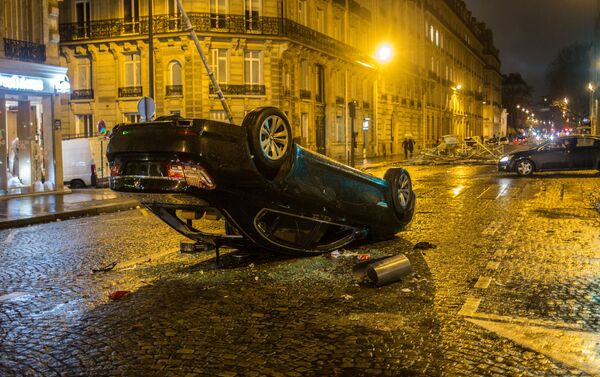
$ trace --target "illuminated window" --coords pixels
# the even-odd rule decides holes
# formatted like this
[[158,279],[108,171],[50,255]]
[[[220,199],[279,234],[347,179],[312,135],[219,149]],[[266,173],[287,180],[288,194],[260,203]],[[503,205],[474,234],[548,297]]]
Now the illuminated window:
[[261,52],[259,51],[247,51],[244,55],[244,79],[246,85],[262,85],[263,79],[262,75]]
[[213,72],[218,83],[221,84],[226,84],[229,82],[228,73],[228,53],[227,49],[211,49],[211,69]]

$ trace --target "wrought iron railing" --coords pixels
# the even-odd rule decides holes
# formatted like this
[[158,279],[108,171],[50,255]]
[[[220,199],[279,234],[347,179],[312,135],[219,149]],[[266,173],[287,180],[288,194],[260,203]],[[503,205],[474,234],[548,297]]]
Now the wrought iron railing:
[[363,101],[362,107],[364,108],[362,109],[370,109],[370,103],[367,101]]
[[[264,17],[239,15],[202,13],[198,12],[189,12],[188,16],[196,32],[232,33],[237,34],[256,34],[260,35],[285,37],[325,51],[338,55],[346,56],[359,54],[356,49],[342,42],[288,19],[276,17]],[[80,23],[60,23],[60,34],[61,42],[68,42],[93,39],[108,39],[135,35],[144,36],[148,34],[148,17],[142,17],[137,21],[133,22],[122,19],[109,19],[92,21],[83,28]],[[153,32],[156,34],[178,32],[185,32],[185,26],[179,18],[174,18],[169,15],[154,15],[153,20]]]
[[80,89],[76,90],[72,90],[70,98],[72,99],[70,100],[84,100],[93,99],[94,97],[94,90],[92,89]]
[[300,89],[300,98],[303,99],[311,99],[312,97],[311,91],[309,90],[304,89]]
[[345,103],[344,97],[338,96],[336,96],[336,105],[344,105]]
[[142,95],[142,87],[140,86],[132,86],[128,87],[119,87],[118,90],[118,97],[141,97]]
[[183,94],[183,85],[167,85],[166,88],[166,96],[182,96]]
[[4,55],[8,58],[24,61],[43,63],[46,59],[46,49],[45,45],[27,41],[16,40],[7,38],[4,38]]
[[286,97],[290,97],[292,96],[292,92],[291,92],[290,88],[284,88],[282,92],[282,95]]
[[[240,85],[228,84],[219,84],[221,91],[226,95],[266,95],[266,89],[265,85],[260,85],[244,84]],[[215,94],[214,86],[210,85],[209,88],[209,94]]]
[[333,3],[341,6],[344,7],[346,6],[346,0],[334,0]]

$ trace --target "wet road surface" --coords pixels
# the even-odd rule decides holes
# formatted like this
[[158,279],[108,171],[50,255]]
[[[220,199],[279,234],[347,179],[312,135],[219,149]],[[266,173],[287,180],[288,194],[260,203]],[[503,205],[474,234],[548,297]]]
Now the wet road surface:
[[[362,267],[354,256],[333,257],[329,255],[301,259],[227,251],[218,269],[211,253],[178,254],[180,236],[143,209],[4,231],[0,231],[0,375],[153,375],[162,376],[227,375],[418,375],[499,376],[600,375],[599,347],[600,339],[600,216],[593,206],[600,200],[600,176],[594,172],[548,173],[526,178],[498,174],[489,166],[440,166],[436,167],[409,167],[418,199],[416,216],[410,226],[393,240],[347,248],[346,253],[369,253],[375,258],[404,253],[412,261],[413,273],[401,282],[377,288],[361,277]],[[132,292],[116,302],[107,298],[109,291],[124,290]],[[423,240],[437,245],[436,249],[416,250],[412,246]],[[116,261],[118,265],[108,273],[91,271]],[[383,176],[384,169],[372,172]]]

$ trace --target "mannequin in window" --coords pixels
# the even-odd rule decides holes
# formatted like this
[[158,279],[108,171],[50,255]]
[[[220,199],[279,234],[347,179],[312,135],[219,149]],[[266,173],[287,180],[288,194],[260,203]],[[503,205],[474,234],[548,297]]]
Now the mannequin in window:
[[11,143],[9,157],[9,168],[11,173],[13,177],[18,177],[19,175],[19,138],[15,137],[13,141]]

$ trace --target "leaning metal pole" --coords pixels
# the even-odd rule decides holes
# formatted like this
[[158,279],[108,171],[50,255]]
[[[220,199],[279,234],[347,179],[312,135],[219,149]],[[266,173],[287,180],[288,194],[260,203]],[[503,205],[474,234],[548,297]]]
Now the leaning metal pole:
[[186,13],[181,2],[181,0],[177,0],[177,5],[184,21],[186,26],[186,30],[189,31],[192,39],[200,56],[203,63],[216,93],[221,102],[223,108],[230,123],[234,123],[233,117],[230,109],[225,99],[212,70],[202,49],[196,34]]

